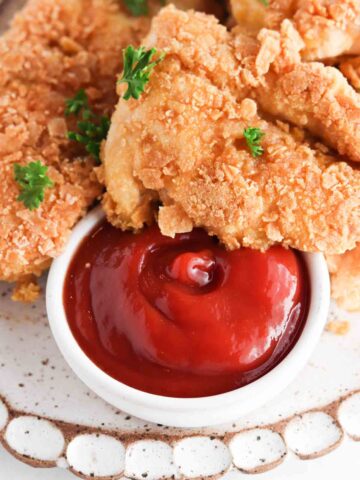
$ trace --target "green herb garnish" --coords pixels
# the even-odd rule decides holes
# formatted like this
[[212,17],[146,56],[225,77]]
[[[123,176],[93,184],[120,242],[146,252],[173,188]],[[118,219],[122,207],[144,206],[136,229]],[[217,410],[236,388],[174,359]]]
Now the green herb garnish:
[[245,129],[244,130],[243,134],[246,141],[247,146],[248,146],[253,157],[257,157],[262,155],[264,152],[264,150],[260,143],[261,138],[266,134],[259,129],[260,128],[253,127],[249,127]]
[[20,188],[20,193],[17,200],[22,202],[30,210],[34,210],[38,208],[40,204],[44,199],[44,195],[45,189],[53,186],[53,183],[47,175],[48,166],[42,165],[40,161],[35,162],[31,162],[27,165],[23,166],[17,163],[14,164],[14,177]]
[[124,0],[124,2],[127,8],[132,15],[137,17],[138,16],[144,16],[148,15],[149,11],[148,4],[147,0]]
[[77,115],[82,111],[90,111],[88,103],[88,98],[86,93],[84,89],[80,89],[73,98],[66,100],[65,105],[66,105],[65,110],[65,115],[68,116],[72,114]]
[[154,61],[150,61],[153,56],[158,51],[154,48],[147,50],[143,47],[136,49],[130,45],[123,51],[124,71],[119,83],[127,83],[128,87],[123,97],[126,101],[131,98],[138,99],[140,95],[144,92],[145,85],[149,82],[151,73],[155,66],[161,62],[164,58],[166,54],[162,54]]
[[[136,17],[141,16],[145,16],[149,15],[149,9],[148,0],[124,0],[125,5],[130,14]],[[159,0],[160,5],[164,6],[166,4],[166,0]]]
[[67,116],[72,115],[81,116],[81,120],[77,122],[77,131],[69,131],[67,135],[69,139],[75,141],[84,145],[87,152],[91,155],[99,162],[100,160],[100,150],[101,142],[106,138],[110,125],[110,119],[106,116],[99,116],[95,114],[89,106],[87,94],[83,89],[80,89],[73,98],[66,101],[65,115]]
[[268,7],[269,5],[269,0],[257,0],[261,2],[259,3],[261,3],[265,6]]

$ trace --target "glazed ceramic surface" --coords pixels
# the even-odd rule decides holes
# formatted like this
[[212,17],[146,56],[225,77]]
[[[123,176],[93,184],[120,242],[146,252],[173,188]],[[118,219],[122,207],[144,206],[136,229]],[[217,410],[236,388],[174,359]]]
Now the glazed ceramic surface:
[[0,436],[3,443],[16,457],[37,466],[55,466],[68,468],[87,477],[118,477],[122,475],[135,479],[150,478],[155,479],[175,477],[190,478],[203,478],[222,475],[229,480],[238,472],[253,473],[275,468],[285,460],[295,456],[298,462],[326,454],[339,445],[345,435],[355,441],[360,439],[360,370],[360,315],[351,315],[332,308],[331,318],[349,322],[349,332],[341,336],[325,331],[311,359],[301,373],[284,392],[263,407],[233,423],[210,429],[173,429],[141,421],[113,408],[90,391],[72,372],[63,359],[50,333],[43,298],[32,306],[13,303],[10,298],[11,286],[0,284]]

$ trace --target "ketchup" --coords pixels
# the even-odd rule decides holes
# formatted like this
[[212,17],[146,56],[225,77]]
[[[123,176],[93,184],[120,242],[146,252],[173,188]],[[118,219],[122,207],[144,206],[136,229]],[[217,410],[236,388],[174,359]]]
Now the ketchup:
[[277,246],[270,248],[265,253],[246,248],[233,251],[226,251],[214,237],[199,229],[171,238],[162,235],[157,226],[150,227],[138,234],[120,231],[104,221],[82,242],[69,267],[64,288],[64,304],[69,324],[75,338],[88,357],[106,373],[125,384],[146,392],[173,397],[202,397],[226,392],[247,384],[262,376],[280,362],[297,341],[307,315],[309,291],[307,273],[301,257],[297,252]]

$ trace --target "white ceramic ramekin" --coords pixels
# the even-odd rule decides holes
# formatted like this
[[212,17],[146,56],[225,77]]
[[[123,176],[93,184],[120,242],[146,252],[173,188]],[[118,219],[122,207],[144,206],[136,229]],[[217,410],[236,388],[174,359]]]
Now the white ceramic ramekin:
[[325,324],[329,307],[330,295],[329,275],[324,257],[320,254],[303,254],[309,272],[311,295],[309,313],[301,336],[289,354],[271,371],[251,384],[230,392],[209,397],[195,398],[173,398],[160,396],[139,391],[116,380],[105,373],[88,358],[79,346],[72,334],[67,321],[63,304],[63,287],[68,265],[82,240],[104,216],[99,206],[88,214],[75,228],[63,254],[52,263],[47,283],[46,296],[47,311],[51,329],[59,348],[70,366],[83,382],[105,400],[128,413],[146,420],[171,426],[182,427],[193,427],[208,426],[232,421],[262,405],[286,387],[305,365],[319,338]]

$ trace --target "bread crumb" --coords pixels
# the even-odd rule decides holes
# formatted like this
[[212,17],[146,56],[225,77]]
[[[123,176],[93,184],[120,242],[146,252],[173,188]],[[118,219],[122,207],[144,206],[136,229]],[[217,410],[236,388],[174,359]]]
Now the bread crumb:
[[17,301],[22,302],[31,303],[37,300],[41,293],[41,288],[37,281],[35,276],[31,275],[26,277],[20,281],[18,281],[13,291],[11,298],[13,301]]
[[158,220],[159,227],[162,234],[174,238],[177,233],[186,233],[192,231],[193,227],[193,224],[191,220],[186,214],[182,208],[178,205],[171,205],[167,206],[160,207],[159,211]]
[[350,324],[348,321],[344,320],[345,321],[339,320],[330,320],[326,325],[325,330],[331,333],[333,333],[337,335],[343,335],[347,334],[350,328]]

